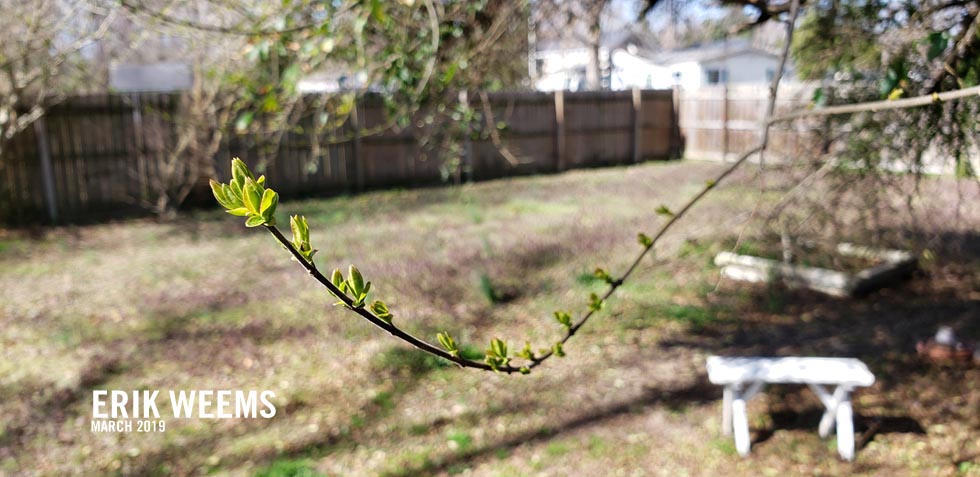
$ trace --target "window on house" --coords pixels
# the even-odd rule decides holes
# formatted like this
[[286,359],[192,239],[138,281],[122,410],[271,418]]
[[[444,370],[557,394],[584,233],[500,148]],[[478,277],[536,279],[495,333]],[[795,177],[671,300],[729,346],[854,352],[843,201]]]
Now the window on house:
[[712,68],[706,70],[707,82],[709,84],[714,84],[727,83],[728,76],[727,71],[723,69]]

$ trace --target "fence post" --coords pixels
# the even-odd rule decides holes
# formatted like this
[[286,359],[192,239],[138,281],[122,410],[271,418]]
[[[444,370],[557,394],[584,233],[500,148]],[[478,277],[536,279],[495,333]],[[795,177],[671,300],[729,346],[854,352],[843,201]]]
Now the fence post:
[[554,96],[556,127],[556,139],[557,171],[561,172],[565,170],[567,166],[566,161],[566,136],[565,125],[564,102],[564,92],[560,90],[554,92]]
[[632,162],[636,163],[640,162],[641,156],[641,131],[642,93],[639,88],[632,88]]
[[353,106],[351,110],[350,119],[353,130],[353,142],[352,146],[353,164],[355,183],[355,190],[359,192],[364,190],[365,184],[365,174],[362,154],[361,133],[361,128],[358,113],[358,99],[356,94],[353,101]]
[[669,153],[672,159],[680,159],[683,151],[680,117],[681,109],[680,103],[681,101],[681,90],[679,85],[674,85],[672,89],[671,100],[672,98],[672,112],[673,112]]
[[134,146],[136,150],[137,174],[137,178],[139,185],[139,201],[150,198],[149,187],[149,167],[145,159],[145,142],[142,112],[141,93],[133,93],[131,96]]
[[723,128],[722,153],[721,163],[727,162],[730,148],[729,141],[729,119],[730,115],[729,110],[729,86],[726,77],[723,89],[723,102],[722,125]]
[[52,223],[57,223],[58,219],[58,214],[53,176],[53,170],[49,144],[49,139],[46,128],[44,113],[34,122],[34,126],[41,169],[42,184],[48,216]]
[[[462,156],[454,172],[454,183],[458,185],[462,183],[462,172],[466,169],[470,170],[470,180],[474,179],[472,163],[473,145],[470,136],[471,130],[467,128],[463,145]],[[465,109],[469,109],[468,95],[468,91],[463,90],[458,93],[458,101]],[[494,127],[492,124],[488,127]],[[485,118],[488,122],[490,120]]]

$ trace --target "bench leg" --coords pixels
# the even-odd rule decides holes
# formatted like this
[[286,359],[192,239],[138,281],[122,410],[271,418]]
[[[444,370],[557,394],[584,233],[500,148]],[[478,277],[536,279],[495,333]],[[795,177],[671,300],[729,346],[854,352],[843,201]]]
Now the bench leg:
[[747,401],[762,389],[764,383],[760,382],[754,382],[744,389],[738,384],[732,386],[730,390],[732,395],[731,414],[731,426],[732,424],[736,449],[741,456],[747,456],[750,452],[751,445],[747,415]]
[[762,389],[764,382],[751,382],[746,388],[744,383],[733,383],[725,385],[723,392],[722,432],[726,435],[734,435],[736,449],[742,457],[749,455],[751,443],[750,439],[746,405],[747,401]]
[[741,456],[747,456],[750,451],[750,438],[747,417],[746,402],[741,395],[735,397],[732,404],[732,422],[734,429],[734,437],[736,449]]
[[834,428],[835,424],[835,418],[836,414],[834,409],[827,409],[822,416],[821,420],[819,424],[818,431],[820,437],[825,439],[829,437],[830,433]]
[[846,387],[842,386],[838,386],[832,394],[828,393],[821,385],[810,384],[809,386],[817,395],[826,408],[819,425],[818,431],[821,438],[827,438],[834,429],[839,403],[849,398],[850,390]]
[[733,431],[732,427],[732,412],[734,388],[730,385],[725,385],[723,392],[722,427],[723,436],[731,436]]
[[811,384],[810,386],[824,404],[826,408],[819,425],[819,433],[822,438],[827,438],[836,425],[837,434],[838,452],[843,459],[850,461],[854,460],[855,447],[853,427],[853,413],[850,399],[851,389],[846,386],[838,386],[831,395],[821,385]]
[[837,428],[837,441],[839,454],[844,460],[853,461],[854,457],[855,447],[853,427],[853,420],[851,403],[848,394],[850,393],[845,393],[844,398],[838,403],[836,420]]

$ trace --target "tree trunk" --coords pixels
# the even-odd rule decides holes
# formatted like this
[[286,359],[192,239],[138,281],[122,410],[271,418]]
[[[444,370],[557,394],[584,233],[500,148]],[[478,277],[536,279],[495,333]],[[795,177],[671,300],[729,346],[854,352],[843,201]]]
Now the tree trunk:
[[[600,23],[602,8],[595,8],[592,13],[590,20],[588,35],[589,60],[586,70],[586,89],[593,90],[601,90],[601,62],[600,53],[601,31]],[[599,2],[600,4],[605,2]]]

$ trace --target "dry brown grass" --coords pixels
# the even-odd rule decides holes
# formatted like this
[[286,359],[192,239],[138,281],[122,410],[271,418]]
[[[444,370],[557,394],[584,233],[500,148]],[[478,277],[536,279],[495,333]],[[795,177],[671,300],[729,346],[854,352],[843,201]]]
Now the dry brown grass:
[[[759,195],[748,176],[710,196],[567,349],[570,355],[521,378],[448,368],[396,342],[341,310],[261,231],[245,230],[237,219],[218,213],[200,213],[168,225],[142,221],[49,231],[37,239],[8,231],[0,244],[0,347],[0,475],[286,475],[303,468],[325,475],[779,475],[980,475],[980,370],[925,366],[910,355],[916,337],[931,333],[938,323],[954,323],[966,337],[980,338],[980,280],[977,276],[977,209],[950,216],[949,179],[928,179],[917,213],[945,238],[925,243],[936,256],[911,283],[856,301],[838,301],[799,292],[721,283],[708,261],[720,242],[742,230]],[[602,287],[587,277],[595,265],[620,271],[638,249],[634,235],[660,223],[652,211],[660,202],[675,208],[721,167],[715,163],[664,163],[489,182],[456,188],[379,192],[355,197],[282,203],[282,214],[300,212],[308,215],[321,268],[357,263],[406,328],[429,337],[443,328],[480,347],[494,336],[543,346],[558,335],[551,310],[584,308],[588,293]],[[880,382],[857,396],[858,428],[866,442],[854,465],[841,462],[815,432],[818,402],[802,390],[776,388],[750,405],[756,443],[752,459],[739,459],[719,433],[718,390],[704,382],[703,358],[710,353],[855,355],[867,361]],[[91,434],[88,429],[92,389],[272,389],[280,412],[273,420],[237,421],[169,420],[166,434]],[[479,276],[486,275],[500,301],[489,302]],[[767,204],[779,195],[772,190],[761,197]]]

